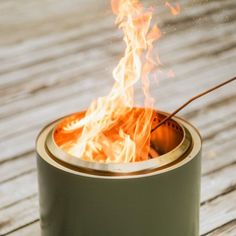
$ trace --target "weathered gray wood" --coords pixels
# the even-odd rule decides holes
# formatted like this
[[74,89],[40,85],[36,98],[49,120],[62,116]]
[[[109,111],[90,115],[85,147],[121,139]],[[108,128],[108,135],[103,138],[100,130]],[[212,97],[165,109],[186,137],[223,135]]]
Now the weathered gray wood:
[[12,205],[16,204],[19,202],[32,196],[32,195],[36,195],[37,191],[37,178],[36,173],[34,170],[33,172],[22,175],[21,176],[17,178],[1,184],[0,189],[0,194],[1,198],[0,201],[0,210],[5,209]]
[[[235,236],[236,234],[236,221],[233,221],[219,228],[208,234],[202,234],[202,236]],[[36,236],[40,236],[40,225],[38,221],[34,223],[26,226],[9,234],[6,235],[11,236],[17,236],[21,235],[26,236],[32,236],[32,235]]]
[[236,195],[236,191],[233,191],[228,194],[224,195],[223,195],[211,202],[202,206],[201,209],[201,234],[205,234],[233,220],[235,220],[236,216],[236,207],[235,203]]
[[233,190],[236,189],[236,180],[235,176],[236,170],[236,160],[235,158],[235,163],[218,171],[213,172],[207,175],[202,177],[202,185],[201,198],[201,202],[204,203],[207,201],[209,201],[222,194],[224,194]]
[[40,236],[40,224],[38,220],[37,222],[30,224],[11,233],[7,234],[9,236],[20,236],[18,235],[27,236]]
[[[87,89],[91,89],[87,86],[90,81],[90,87],[93,81],[96,77],[99,81],[97,86],[103,86],[104,82],[107,83],[109,89],[112,82],[112,77],[111,79],[110,73],[102,73],[100,68],[96,68],[90,67],[93,69],[88,74],[83,75],[82,73],[82,77],[77,75],[81,73],[81,67],[69,71],[69,73],[65,71],[61,72],[55,72],[53,78],[52,76],[48,77],[53,80],[48,81],[45,77],[44,84],[37,84],[36,82],[32,82],[32,86],[28,85],[27,86],[23,86],[19,94],[14,94],[13,97],[15,97],[11,103],[0,106],[1,117],[11,115],[23,110],[26,111],[30,108],[34,108],[38,105],[42,105],[46,103],[51,103],[63,98],[70,96],[76,96],[78,90],[81,98],[83,94]],[[172,82],[178,84],[178,81],[183,78],[188,78],[188,82],[191,80],[191,76],[194,72],[186,74],[186,70],[182,69],[185,73],[181,76],[181,73],[176,80],[175,78],[171,81],[166,80],[162,82],[161,87],[165,87],[165,83],[169,86]],[[74,82],[63,83],[53,87],[49,89],[50,85],[54,83],[53,81],[55,77],[58,79],[62,77],[73,78]],[[158,102],[161,97],[164,101],[164,105],[166,99],[162,96],[159,88],[157,88],[157,92],[153,91],[156,97]],[[222,62],[218,57],[219,63],[223,65],[234,61],[234,58],[229,58],[225,63],[225,54]],[[193,79],[197,81],[205,77],[206,76],[202,75],[198,77]],[[203,70],[202,66],[199,67],[198,63],[198,68],[195,68],[195,70]],[[50,95],[50,100],[45,100],[45,96]],[[201,60],[203,65],[205,64],[204,60]],[[33,99],[29,99],[30,96]],[[15,99],[18,97],[17,101]],[[226,77],[227,75],[223,76]],[[178,72],[179,75],[179,69]],[[154,86],[157,87],[157,85]]]
[[10,139],[6,139],[0,142],[0,149],[2,150],[1,161],[1,162],[5,162],[6,160],[13,159],[23,154],[28,153],[31,149],[31,152],[34,148],[35,144],[35,137],[36,139],[38,133],[40,129],[39,126],[37,130],[34,129],[29,132],[23,133],[25,132],[16,135],[14,136]]
[[203,146],[203,159],[202,174],[206,174],[231,164],[234,163],[236,158],[235,153],[235,148],[236,142],[235,135],[234,135],[231,140],[229,140],[225,141],[222,137],[222,139],[218,139],[219,143],[217,143],[212,147],[208,149],[206,149],[208,148]]
[[[191,34],[187,33],[189,34],[185,36],[187,36],[194,39],[200,37],[203,34],[199,34],[198,32],[198,35],[200,36],[196,37],[196,35],[191,36]],[[182,55],[187,52],[189,53],[188,51],[190,50],[182,50],[181,56]],[[203,51],[207,49],[208,47],[209,49],[209,44],[207,45],[206,43],[206,47],[205,47],[202,49]],[[28,74],[29,73],[31,73],[31,71],[34,71],[33,68],[29,68]],[[213,41],[210,45],[211,48],[213,46],[215,41],[217,42],[216,40],[214,41],[213,39]],[[175,52],[175,54],[170,56],[170,58],[174,58],[172,57],[179,54],[178,53],[176,54]],[[213,35],[212,39],[217,38],[216,36],[218,35]],[[49,51],[48,55],[53,54],[53,50],[52,52]],[[59,48],[55,51],[59,53],[60,52]],[[3,81],[9,81],[9,75],[7,80],[0,80]],[[226,41],[225,45],[227,45],[230,43]],[[218,32],[217,29],[216,30],[212,31],[217,33]],[[222,43],[221,44],[223,43],[221,42],[225,42],[221,40],[217,41]],[[233,31],[229,29],[229,32],[233,32]],[[219,48],[220,47],[216,47],[214,48],[218,48],[217,50],[219,50]],[[67,61],[68,60],[64,60],[65,64]],[[29,75],[29,78],[31,78],[33,77]],[[228,39],[230,39],[230,37],[225,38]],[[198,52],[199,50],[195,50],[196,53],[196,51]],[[86,55],[88,54],[89,55],[88,51],[86,54]],[[74,41],[73,42],[72,40],[73,44],[75,44]],[[191,33],[194,34],[194,31]],[[36,80],[37,78],[38,77],[34,78]],[[232,27],[230,24],[228,25]],[[21,61],[20,59],[19,57],[19,61]],[[47,49],[50,50],[50,49],[51,48]],[[173,51],[173,50],[174,49],[170,50]],[[46,59],[45,59],[46,61],[48,60]],[[18,76],[16,78],[20,75],[18,74]],[[66,68],[66,63],[65,66]],[[18,72],[19,74],[19,71],[17,71]],[[212,35],[211,33],[210,35]],[[61,46],[60,44],[59,46]],[[176,49],[178,49],[177,47]],[[39,51],[38,53],[40,53]],[[65,59],[67,59],[66,57]],[[191,43],[191,40],[190,41]],[[188,44],[188,41],[187,42]],[[77,44],[78,46],[78,43]],[[109,47],[109,44],[108,45]],[[50,63],[50,60],[49,61]]]
[[[61,14],[62,16],[61,18],[57,18],[59,27],[55,28],[53,24],[49,24],[46,30],[47,31],[53,30],[54,34],[59,31],[60,32],[64,32],[66,27],[68,31],[69,26],[65,24],[60,24],[62,20],[67,21],[67,18],[73,19],[73,23],[83,22],[85,21],[87,25],[90,21],[93,25],[95,19],[98,20],[99,13],[98,8],[104,12],[104,9],[108,9],[109,2],[106,4],[106,8],[104,8],[104,3],[101,1],[96,2],[96,4],[91,4],[91,1],[84,2],[82,7],[80,1],[75,1],[68,3],[63,2],[67,10],[62,9],[64,14],[57,12],[58,6],[48,1],[42,1],[42,4],[33,4],[36,10],[41,8],[43,4],[47,4],[48,8],[51,9],[55,8],[53,12],[54,15]],[[49,10],[46,15],[43,11],[35,17],[34,14],[27,14],[28,9],[21,6],[22,12],[24,12],[26,16],[16,23],[25,26],[25,33],[32,30],[32,28],[36,25],[33,23],[37,22],[37,26],[39,27],[39,31],[44,27],[44,23],[48,20],[52,18]],[[219,8],[220,4],[216,2],[212,2],[208,3],[207,8],[203,8],[198,2],[192,3],[188,1],[181,1],[181,3],[186,10],[187,14],[183,10],[182,16],[179,17],[182,22],[184,17],[190,14],[197,16],[201,15],[201,11],[205,16],[207,9],[209,12],[209,9],[219,12]],[[3,42],[8,42],[17,38],[17,34],[20,28],[16,28],[16,31],[11,32],[5,25],[2,25],[1,30],[6,30],[8,34],[4,35],[1,40]],[[6,12],[9,8],[13,13],[14,16],[14,10],[17,11],[17,7],[20,7],[16,4],[11,4],[6,7],[1,9]],[[11,23],[11,27],[15,22],[8,22],[10,18],[6,15],[4,18],[4,22],[7,26]],[[80,10],[80,8],[85,7],[84,11],[79,14],[76,11]],[[167,15],[166,17],[170,18],[169,14],[159,16],[161,21],[165,15]],[[23,37],[28,38],[28,34],[22,34],[19,36]],[[86,14],[87,9],[89,9],[89,12],[93,12],[96,14]],[[24,1],[23,6],[29,4],[27,1]],[[231,4],[231,1],[225,1],[225,6],[227,2]],[[176,17],[172,22],[177,21]],[[70,26],[75,26],[75,24],[70,24]],[[30,24],[31,28],[27,27]],[[6,37],[8,40],[4,40]],[[69,17],[66,15],[69,14]],[[24,20],[22,23],[22,19]],[[85,6],[87,5],[87,8]]]
[[[173,52],[174,49],[176,51],[174,55],[167,56],[167,58],[171,60],[173,57],[174,56],[179,56],[180,54],[177,52],[180,51],[181,51],[181,55],[182,55],[187,52],[189,55],[190,56],[194,52],[198,54],[201,55],[201,53],[199,54],[199,50],[191,50],[190,46],[189,48],[188,49],[190,50],[184,50],[184,47],[183,49],[178,41],[178,44],[176,45],[180,46],[180,50],[175,44],[169,44],[168,43],[166,48],[169,49],[169,52]],[[55,65],[55,69],[59,69],[58,68],[60,64],[58,64],[58,65],[54,62],[63,62],[63,58],[60,59],[55,61],[47,60],[49,59],[45,58],[46,63],[48,61],[45,66],[41,65],[39,65],[39,68],[45,69],[49,68],[53,71],[53,67],[49,65],[52,63],[56,64]],[[224,44],[225,45],[229,45],[229,43],[228,39],[232,41],[235,39],[230,37],[225,38],[227,39],[225,43],[225,41],[216,41],[218,45],[219,46],[214,47],[215,45],[214,41],[210,44],[210,48],[213,48],[214,50],[218,50],[222,47],[220,45]],[[198,33],[199,36],[197,37],[194,32],[191,34],[187,31],[189,33],[186,35],[182,35],[180,34],[181,37],[186,37],[190,38],[186,43],[188,46],[189,42],[191,46],[192,41],[191,43],[192,38],[196,40],[196,39],[202,34]],[[209,43],[208,45],[206,44],[203,48],[200,43],[200,49],[205,52],[206,56],[210,54],[206,52],[209,51]],[[29,67],[25,74],[29,76],[28,77],[30,80],[32,77],[29,73],[33,72],[34,70],[36,74],[35,68]],[[67,62],[70,57],[68,59],[65,54],[64,57],[65,57],[64,62],[64,69],[68,68],[67,67]],[[99,49],[92,47],[91,46],[90,50],[92,49],[93,54],[94,58],[93,59],[95,58],[96,52]],[[76,55],[74,56],[78,59],[76,61],[77,63],[78,64],[74,63],[74,67],[79,65],[78,60],[79,59],[81,59],[81,55]],[[51,58],[53,54],[53,46],[50,53],[50,48],[46,50],[48,51],[49,49],[48,55]],[[229,30],[228,27],[226,27],[229,31],[230,32],[234,31],[230,27],[232,27],[230,24]],[[85,56],[89,56],[91,53],[90,51],[90,54],[87,50]],[[8,76],[7,74],[8,78],[7,80],[2,79],[1,81],[10,81],[9,78],[9,74]],[[113,46],[113,44],[110,44],[106,45],[106,48],[112,46]],[[217,35],[218,34],[214,35],[214,33],[211,39],[213,40]],[[37,81],[39,76],[36,76],[33,81]],[[60,48],[57,48],[56,52],[58,53],[60,52]],[[72,41],[75,46],[78,45],[78,42],[74,43],[74,41]],[[164,55],[168,54],[168,51],[164,51],[163,53],[165,53]],[[168,41],[169,40],[164,41],[163,46],[165,46],[166,45],[165,41],[169,42]],[[17,77],[13,77],[14,79],[18,78],[19,76],[19,74],[17,74]],[[75,62],[75,60],[73,60],[73,55],[72,57],[72,61]],[[32,83],[32,81],[28,80],[29,83]],[[37,55],[41,53],[41,51],[39,51]],[[117,45],[114,45],[114,47],[117,47]],[[21,61],[21,58],[19,58],[19,61]],[[75,53],[76,54],[79,52],[75,52]],[[62,50],[66,50],[66,48]],[[214,31],[218,32],[217,30]],[[94,60],[90,61],[93,62]],[[197,43],[197,42],[198,41],[194,42]],[[79,45],[81,43],[80,41]],[[20,72],[18,71],[17,71],[18,73]],[[57,72],[55,71],[54,71],[55,73]]]
[[14,230],[32,222],[35,222],[38,218],[38,197],[34,196],[17,203],[19,204],[12,205],[5,209],[2,209],[1,212],[0,235],[3,235]]
[[[40,2],[36,1],[33,2],[28,0],[25,0],[20,3],[9,3],[9,1],[2,5],[1,10],[1,17],[3,24],[1,24],[1,31],[4,33],[1,39],[1,44],[14,44],[23,40],[27,40],[55,32],[65,31],[74,25],[78,24],[78,22],[85,22],[89,19],[94,18],[94,14],[88,14],[88,12],[94,12],[97,17],[100,13],[104,13],[104,1],[98,1],[99,4],[92,4],[95,2],[90,0],[82,2],[78,0],[74,0],[69,2],[65,1],[55,4],[54,1],[45,0]],[[9,12],[12,12],[13,18],[9,17]],[[108,9],[107,2],[105,9]],[[39,12],[39,9],[43,9],[43,10]]]
[[0,166],[0,174],[1,172],[0,184],[1,184],[12,179],[14,179],[24,174],[34,171],[36,168],[36,163],[35,154],[34,152],[32,153],[26,154],[8,162],[2,163]]
[[233,220],[233,221],[225,225],[224,225],[221,227],[206,235],[209,236],[235,236],[236,234],[236,220]]

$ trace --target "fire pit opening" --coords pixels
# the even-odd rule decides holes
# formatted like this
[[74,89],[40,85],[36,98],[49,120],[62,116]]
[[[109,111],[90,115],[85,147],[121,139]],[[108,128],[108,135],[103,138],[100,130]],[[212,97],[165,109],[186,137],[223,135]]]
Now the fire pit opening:
[[[168,167],[177,163],[184,158],[191,146],[191,136],[187,129],[181,124],[181,120],[175,118],[171,119],[152,133],[150,139],[150,143],[148,159],[123,163],[125,162],[106,162],[101,160],[97,161],[86,160],[86,158],[72,155],[66,150],[74,144],[82,132],[82,128],[75,129],[71,132],[70,128],[76,126],[79,121],[85,116],[85,112],[79,112],[65,117],[54,123],[49,135],[48,133],[46,144],[48,152],[54,160],[73,169],[84,172],[97,172],[101,174],[111,175],[112,174],[135,174],[141,172],[148,172]],[[153,111],[153,118],[152,127],[154,127],[162,120],[166,117],[167,113]],[[144,110],[143,108],[135,108],[137,113],[138,114]]]

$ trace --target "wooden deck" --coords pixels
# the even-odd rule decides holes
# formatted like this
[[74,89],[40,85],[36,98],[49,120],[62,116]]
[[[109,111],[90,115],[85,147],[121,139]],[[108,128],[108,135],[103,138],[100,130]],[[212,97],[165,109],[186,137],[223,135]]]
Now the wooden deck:
[[[36,135],[43,126],[54,119],[66,114],[86,108],[94,97],[106,94],[112,84],[111,71],[121,56],[124,48],[122,37],[113,24],[114,18],[106,1],[60,0],[23,0],[19,1],[5,0],[0,3],[0,148],[0,235],[17,236],[40,236],[36,170],[34,146]],[[222,81],[236,75],[236,2],[231,0],[217,1],[197,1],[181,0],[182,13],[174,18],[165,7],[158,7],[158,22],[165,34],[159,43],[159,51],[166,68],[173,68],[176,78],[160,79],[159,85],[152,85],[152,93],[156,99],[158,108],[167,111],[171,111],[194,94]],[[201,223],[200,235],[217,236],[236,236],[236,230],[236,82],[215,93],[197,101],[180,114],[198,127],[204,139],[202,166]],[[154,6],[162,1],[152,1]]]

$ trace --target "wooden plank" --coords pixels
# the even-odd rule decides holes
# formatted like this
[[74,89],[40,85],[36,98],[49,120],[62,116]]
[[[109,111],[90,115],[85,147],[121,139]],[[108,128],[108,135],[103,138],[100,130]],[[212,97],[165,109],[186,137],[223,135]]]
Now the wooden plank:
[[[101,68],[94,68],[93,72],[86,73],[81,76],[77,74],[81,73],[80,69],[70,70],[67,78],[74,78],[74,81],[69,83],[63,83],[52,88],[48,87],[46,83],[43,85],[39,85],[29,86],[30,92],[24,92],[21,94],[14,94],[14,98],[12,97],[13,100],[9,101],[5,104],[0,107],[0,118],[6,118],[18,114],[23,111],[26,112],[33,108],[35,108],[47,104],[54,103],[66,98],[78,96],[80,94],[82,98],[84,94],[91,90],[94,90],[94,88],[103,87],[107,88],[109,90],[112,80],[107,72],[101,72]],[[61,73],[50,78],[59,77],[63,77],[67,75],[66,71]],[[96,86],[93,82],[95,78],[99,79],[104,77],[108,79],[99,80],[99,82]],[[103,91],[99,91],[96,94],[101,96]],[[51,99],[46,99],[49,95]]]
[[[44,83],[39,84],[35,81],[30,85],[28,84],[27,86],[23,85],[19,87],[21,93],[11,94],[8,90],[9,96],[13,96],[5,105],[3,104],[0,109],[2,117],[12,115],[17,113],[20,111],[28,109],[42,104],[54,102],[60,98],[76,95],[76,90],[82,95],[84,90],[86,90],[86,86],[83,86],[90,83],[90,86],[94,86],[93,84],[94,78],[99,78],[99,83],[96,85],[103,85],[104,81],[109,86],[112,82],[111,75],[108,71],[102,73],[100,68],[93,68],[90,72],[88,71],[84,75],[84,70],[79,67],[72,70],[67,71],[67,67],[63,72],[59,71],[54,73],[53,76],[50,76],[50,81],[44,79]],[[190,78],[185,82],[190,83],[191,81],[191,74],[196,73],[191,71],[191,73],[181,75],[179,68],[178,71],[178,78],[171,81],[166,80],[162,82],[161,87],[165,92],[165,87],[171,85],[171,82],[174,83],[172,86],[176,86],[176,82],[183,78]],[[223,64],[234,61],[233,57],[227,58],[224,54],[223,60],[219,57],[216,65],[213,64],[214,68],[218,64]],[[54,78],[58,80],[66,77],[68,79],[67,83],[61,83],[57,85],[54,84]],[[202,66],[198,67],[199,63],[197,63],[198,66],[194,69],[201,71],[203,70]],[[157,88],[157,99],[159,99],[158,93],[160,93],[159,88]],[[50,101],[46,98],[48,93],[50,96]],[[186,73],[186,69],[182,66],[182,70]],[[200,74],[197,80],[194,76],[197,82],[201,76]],[[203,60],[201,64],[207,63]],[[73,77],[73,81],[69,80]],[[155,84],[154,87],[158,87]],[[50,86],[55,85],[52,87]]]
[[[34,38],[40,35],[52,34],[53,32],[64,31],[74,25],[92,18],[94,14],[85,14],[88,12],[94,12],[98,15],[104,12],[104,4],[109,4],[109,3],[101,1],[95,4],[87,4],[87,2],[91,3],[91,1],[84,1],[82,2],[77,0],[75,1],[62,1],[59,3],[55,4],[55,1],[45,0],[39,2],[35,1],[25,1],[25,0],[18,4],[7,5],[7,7],[1,11],[1,22],[6,22],[3,24],[1,24],[1,32],[5,33],[1,40],[1,44],[14,44],[22,41],[27,39]],[[10,11],[12,12],[12,17],[9,17],[9,14],[5,14]],[[44,9],[40,12],[39,9]],[[109,9],[107,6],[105,9]],[[81,11],[82,8],[85,11]]]
[[236,190],[224,195],[223,195],[212,201],[206,204],[201,207],[201,234],[206,234],[219,227],[231,221],[236,219],[236,205],[234,204],[236,197]]
[[236,188],[236,180],[235,176],[236,170],[236,157],[235,159],[235,163],[219,170],[202,177],[201,202],[204,203],[213,199],[222,194],[224,194],[231,191]]
[[[225,139],[221,137],[218,138],[216,144],[215,142],[214,146],[208,147],[204,145],[203,148],[203,160],[202,173],[205,175],[209,173],[234,163],[236,159],[235,152],[236,138],[235,133],[233,137],[232,135],[226,142]],[[227,134],[227,131],[224,133]]]
[[[21,43],[17,42],[12,44],[8,42],[5,44],[1,44],[1,49],[0,47],[2,53],[0,59],[7,58],[7,60],[3,60],[3,65],[5,69],[10,69],[10,67],[5,67],[5,65],[10,65],[14,66],[26,65],[25,62],[31,62],[23,56],[29,52],[36,56],[35,52],[39,51],[39,49],[44,49],[48,47],[49,51],[51,46],[54,50],[56,45],[61,45],[65,44],[69,41],[77,38],[82,39],[87,36],[91,35],[91,38],[94,38],[94,34],[96,35],[100,30],[102,31],[110,26],[111,16],[100,13],[102,12],[97,12],[97,14],[90,15],[86,14],[89,17],[79,17],[84,14],[80,14],[79,15],[77,11],[77,24],[69,27],[67,27],[64,24],[63,30],[53,30],[53,32],[49,34],[42,34],[37,37],[27,38],[25,43]],[[16,58],[25,58],[22,62],[18,62],[13,58],[10,57],[16,54]],[[49,28],[56,26],[54,25],[49,25]],[[43,25],[39,25],[39,30]],[[92,5],[90,10],[91,12],[93,7]],[[96,24],[93,23],[96,18]],[[32,58],[34,63],[34,56],[33,58]]]
[[[54,11],[47,14],[41,10],[40,14],[36,14],[36,20],[35,18],[35,14],[28,14],[28,9],[27,5],[32,6],[32,0],[30,3],[24,0],[25,4],[22,4],[20,8],[25,16],[23,22],[16,21],[18,28],[14,27],[19,31],[20,26],[24,25],[25,35],[19,35],[22,37],[29,38],[26,32],[29,31],[35,31],[35,23],[31,23],[36,21],[38,26],[37,30],[41,32],[41,28],[45,27],[44,23],[48,21],[52,20],[52,15],[62,15],[61,19],[55,19],[60,26],[55,29],[54,24],[48,24],[47,31],[53,30],[53,32],[58,31],[62,31],[61,28],[65,31],[66,28],[69,28],[67,24],[64,23],[68,21],[68,17],[71,22],[71,18],[76,22],[80,22],[85,19],[89,18],[92,23],[94,23],[94,20],[98,18],[99,12],[104,12],[104,9],[109,9],[110,7],[108,2],[105,7],[103,1],[96,2],[96,4],[92,1],[85,1],[89,3],[83,2],[83,6],[81,6],[81,2],[75,1],[71,2],[62,1],[63,4],[52,4],[52,2],[43,0],[40,4],[33,3],[34,9],[38,9],[46,4],[48,8]],[[17,38],[17,31],[9,32],[9,28],[4,25],[9,25],[14,26],[15,21],[9,20],[8,15],[2,14],[5,24],[2,25],[0,29],[3,30],[5,27],[7,31],[8,29],[8,34],[3,35],[8,38],[7,43],[11,40]],[[195,12],[198,16],[202,10],[206,11],[206,9],[196,2],[193,7],[188,1],[180,1],[184,9],[186,4],[191,6],[187,8],[187,16]],[[2,9],[5,13],[11,10],[13,16],[18,16],[13,12],[18,10],[17,5],[19,4],[14,4],[10,5],[7,5],[7,7]],[[206,4],[208,9],[214,7],[215,10],[219,10],[219,5],[215,2],[210,2]],[[62,6],[60,5],[66,6],[66,10],[63,9],[63,14],[57,11],[61,9],[61,8],[56,5]],[[168,10],[164,8],[165,14],[169,18],[171,17]],[[86,14],[87,8],[91,12],[94,14]],[[80,11],[84,5],[87,5],[84,11]],[[224,1],[224,2],[224,6],[228,5],[226,3],[231,1]],[[164,16],[161,15],[160,17],[162,20]],[[32,25],[32,28],[29,28],[28,25]],[[157,5],[155,1],[151,1],[155,3],[154,6]],[[185,15],[185,11],[183,11],[182,15]],[[69,14],[69,18],[65,13]],[[61,20],[64,20],[63,25]],[[160,14],[158,10],[158,15]],[[22,18],[19,20],[22,21]],[[85,22],[88,24],[88,21]],[[77,13],[80,12],[80,14]]]
[[24,227],[14,231],[14,232],[7,234],[7,236],[22,236],[20,235],[25,236],[38,236],[42,235],[40,233],[40,225],[39,221],[37,221],[31,224],[31,222],[29,225],[25,226]]
[[[231,78],[236,74],[233,70],[234,65],[229,63],[230,64],[220,66],[213,71],[211,68],[210,69],[197,74],[197,70],[191,77],[186,77],[183,79],[172,83],[173,85],[163,88],[156,89],[156,95],[155,97],[157,101],[161,101],[158,106],[163,110],[173,110],[179,105],[191,98],[195,94],[199,93],[210,87],[215,85],[221,81],[226,80],[226,78]],[[209,103],[214,102],[212,101],[217,100],[224,99],[228,95],[233,97],[234,91],[235,83],[232,83],[230,87],[227,86],[210,95],[198,100],[194,102],[188,107],[186,107],[185,111],[193,110],[198,109],[198,110]],[[178,105],[176,99],[177,97]]]
[[[34,70],[38,67],[41,70],[39,70],[42,74],[42,69],[53,68],[54,63],[57,70],[59,66],[56,67],[57,60],[55,62],[51,60],[53,58],[53,54],[57,54],[62,52],[65,53],[67,46],[71,51],[71,46],[74,47],[80,47],[81,43],[80,41],[76,42],[72,41],[72,45],[64,46],[63,47],[63,51],[60,44],[56,47],[58,48],[53,47],[45,50],[47,55],[50,59],[50,60],[46,57],[44,60],[49,62],[43,67],[44,66],[31,67],[23,73],[24,69],[24,67],[22,73],[30,79],[33,77],[37,77],[33,79],[36,81],[38,76],[35,76],[32,72],[36,73],[38,72]],[[190,44],[192,39],[195,40],[195,44],[197,43],[196,38],[199,38],[201,34],[198,31],[196,36],[195,34],[197,33],[191,33],[187,32],[187,35],[175,35],[175,40],[178,44],[178,46],[176,47],[176,43],[173,42],[166,47],[171,53],[175,49],[175,51],[181,50],[181,54],[177,53],[173,54],[173,53],[169,56],[167,57],[170,61],[174,56],[179,55],[183,55],[186,53],[189,55],[194,52],[199,54],[198,51],[200,50],[192,50],[190,49],[194,47],[189,47],[188,50],[182,50],[185,48],[182,48],[180,44],[187,45],[190,41]],[[206,54],[206,50],[209,51],[209,47],[210,48],[214,47],[215,43],[226,45],[229,45],[228,39],[232,41],[235,39],[230,37],[224,32],[222,33],[224,33],[229,37],[226,37],[226,42],[221,40],[220,42],[216,40],[212,42],[210,47],[206,43],[204,48],[203,49],[201,43],[200,46],[201,50]],[[191,39],[184,43],[180,40],[176,40],[179,36],[180,38],[184,37],[187,37]],[[212,35],[212,40],[217,36],[218,32],[219,31],[215,30],[209,35]],[[8,80],[4,79],[4,76],[1,80],[4,84],[5,82],[9,83],[10,79],[9,80],[10,75],[8,74],[7,73]],[[112,44],[108,43],[108,44],[104,43],[105,47],[109,46],[117,48],[117,45]],[[89,44],[87,46],[89,50],[96,50],[98,49],[93,47],[92,48],[93,44],[89,46],[88,47]],[[62,61],[65,63],[65,67],[66,67],[66,63],[69,58],[66,57],[64,61],[63,58],[58,61]],[[17,74],[17,76],[13,76],[14,82],[14,86],[16,81],[16,79],[20,77],[18,76],[21,74]],[[35,52],[36,56],[40,55],[42,50]],[[74,61],[78,61],[81,58],[79,54],[77,56],[76,54],[77,60],[74,59]],[[229,33],[234,31],[233,30],[227,27],[225,27],[227,28]],[[90,42],[92,40],[87,38],[86,42]],[[169,52],[165,50],[164,52],[166,56]],[[20,58],[16,61],[22,61],[23,58]],[[87,50],[86,54],[90,54],[91,53]],[[220,47],[220,46],[216,47],[219,51]],[[162,49],[165,45],[166,44],[162,44]],[[30,59],[34,61],[34,57]],[[176,48],[173,49],[173,44]],[[31,55],[32,53],[30,54],[31,58],[34,55]],[[82,43],[82,47],[84,47],[83,42]],[[228,26],[232,28],[232,25]],[[82,57],[82,59],[84,59],[83,54]],[[77,62],[78,66],[80,64]],[[215,34],[214,32],[216,32],[216,36]],[[167,37],[164,39],[168,39]],[[103,36],[103,34],[100,35]],[[28,58],[28,56],[25,57]],[[167,41],[169,40],[164,40]],[[171,47],[172,44],[172,49]],[[77,53],[79,52],[74,52]]]
[[0,174],[1,172],[0,184],[18,177],[22,175],[23,174],[29,173],[35,170],[36,168],[36,163],[35,154],[34,152],[18,157],[20,158],[13,159],[12,161],[0,164]]
[[[53,51],[57,52],[59,50],[60,52],[61,48],[57,48],[57,50],[52,50],[52,52],[49,51],[48,55],[54,54],[53,53]],[[23,73],[26,74],[30,74],[31,72],[32,71],[28,71],[28,73]],[[8,79],[7,81],[9,82],[10,81],[9,79],[9,75],[7,75]],[[234,32],[233,30],[229,30],[228,32]],[[197,38],[201,37],[200,36],[200,34],[199,32],[198,34],[199,36]],[[214,44],[214,41],[210,44],[210,45]],[[191,37],[194,39],[196,38],[196,37]],[[223,42],[225,41],[221,41],[217,43]],[[231,37],[227,37],[226,39],[230,38]],[[32,76],[29,76],[30,79]],[[216,32],[220,32],[218,31],[220,30],[216,31]],[[205,33],[203,32],[205,31],[201,32],[201,33]],[[224,30],[222,33],[224,34]],[[214,36],[212,39],[215,38]],[[103,44],[106,45],[107,47],[107,44]],[[16,78],[19,78],[19,74],[18,77]],[[208,34],[207,34],[208,36],[210,35]],[[180,43],[182,41],[181,39]],[[60,45],[59,45],[60,47],[62,46]],[[89,47],[87,48],[92,48],[90,47]],[[208,46],[209,48],[209,43]],[[231,26],[230,24],[229,26]],[[75,44],[74,46],[76,46]],[[196,49],[195,51],[197,51]],[[39,51],[38,53],[40,53]],[[184,54],[183,52],[182,54]],[[20,61],[19,59],[18,61]],[[3,79],[2,81],[4,81]],[[64,48],[63,49],[64,51]]]
[[22,156],[22,154],[28,153],[34,149],[36,137],[39,132],[40,128],[36,129],[38,130],[33,130],[29,132],[25,133],[22,133],[14,136],[13,138],[4,140],[0,142],[0,149],[4,152],[0,159],[0,163],[3,163],[8,160],[17,158],[18,156]]
[[[40,51],[42,52],[35,52],[36,56],[36,62],[29,64],[29,66],[24,66],[15,70],[11,71],[0,76],[1,80],[1,84],[2,89],[6,89],[10,83],[15,83],[13,85],[17,85],[20,83],[21,86],[28,81],[33,78],[36,83],[41,74],[45,74],[49,77],[51,71],[58,71],[66,70],[68,66],[81,67],[86,67],[87,64],[93,66],[92,62],[99,63],[99,61],[95,59],[101,56],[101,52],[103,52],[105,58],[108,48],[114,46],[110,42],[112,39],[112,32],[108,32],[107,34],[100,34],[94,38],[90,39],[87,38],[84,46],[84,43],[79,41],[73,42],[71,44],[62,46],[58,44],[57,48],[53,47],[50,50],[46,48]],[[87,63],[83,63],[86,57]],[[28,57],[27,53],[24,57]],[[35,56],[34,55],[29,56]]]
[[[60,74],[64,74],[64,76],[68,76],[67,78],[73,77],[72,78],[76,77],[76,72],[77,72],[79,76],[81,72],[83,75],[83,71],[84,70],[80,71],[82,69],[78,68],[75,70],[70,71],[69,75],[66,67],[65,70],[66,71],[61,72],[61,71],[53,75],[53,78],[51,75],[50,78],[51,78],[50,81],[46,81],[44,78],[44,84],[39,84],[35,81],[31,86],[30,84],[25,87],[24,90],[27,90],[25,91],[26,92],[22,91],[18,94],[14,94],[13,97],[14,98],[13,101],[17,98],[19,99],[21,97],[25,98],[25,97],[33,94],[33,95],[39,90],[46,87],[46,89],[47,87],[54,84],[54,78],[58,77],[60,78],[62,77],[58,75]],[[68,95],[69,91],[69,89],[67,92]],[[92,69],[95,69],[96,71],[96,67]],[[90,78],[92,77],[90,76],[89,76]],[[19,90],[21,88],[20,86]],[[9,91],[8,91],[9,93],[11,92]],[[80,80],[79,82],[81,83]],[[8,102],[10,102],[9,100]],[[7,105],[9,105],[8,103]],[[60,86],[61,88],[61,85]],[[66,88],[65,89],[66,91]],[[73,96],[73,93],[72,94]],[[16,107],[17,109],[17,106]]]
[[0,185],[0,197],[1,195],[0,202],[0,210],[6,209],[10,207],[10,206],[18,203],[25,199],[27,199],[37,194],[37,173],[34,171],[31,172],[20,176],[19,177],[4,183]]
[[221,227],[220,227],[212,232],[206,235],[209,236],[235,236],[236,234],[236,220],[234,220],[230,222],[231,223],[226,224]]
[[35,221],[38,220],[38,197],[35,196],[24,200],[17,204],[11,206],[5,209],[1,210],[0,227],[0,235],[4,235],[7,233],[14,231],[18,228],[20,228],[25,225]]
[[[5,234],[8,236],[32,236],[32,235],[36,236],[40,236],[40,226],[39,221],[38,221],[34,223],[26,226],[9,234]],[[236,222],[235,220],[223,226],[208,234],[201,235],[203,236],[235,236],[236,234]]]

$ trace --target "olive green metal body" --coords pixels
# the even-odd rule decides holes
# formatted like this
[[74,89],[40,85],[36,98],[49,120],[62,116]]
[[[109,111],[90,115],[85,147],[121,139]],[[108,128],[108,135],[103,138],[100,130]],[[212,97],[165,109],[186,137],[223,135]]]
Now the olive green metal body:
[[[72,169],[65,165],[61,164],[50,157],[44,147],[37,146],[37,150],[38,154],[37,158],[40,204],[40,209],[42,236],[199,236],[199,218],[201,155],[201,141],[199,135],[193,127],[181,119],[181,121],[188,129],[192,129],[191,132],[194,144],[191,150],[186,157],[174,165],[147,173],[135,175],[109,176],[85,173]],[[40,139],[43,134],[41,133],[39,137],[37,145],[39,145]]]

